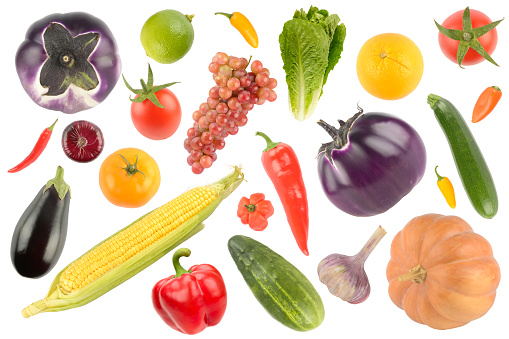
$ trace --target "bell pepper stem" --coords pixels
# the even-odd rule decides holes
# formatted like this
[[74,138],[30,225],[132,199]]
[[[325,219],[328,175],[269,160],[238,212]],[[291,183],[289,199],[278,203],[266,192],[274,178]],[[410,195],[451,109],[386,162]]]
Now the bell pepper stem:
[[256,132],[256,134],[255,135],[263,137],[267,143],[267,148],[262,151],[265,152],[270,150],[276,147],[277,147],[278,144],[280,144],[280,142],[274,142],[265,134],[261,132]]
[[244,205],[249,213],[252,213],[256,211],[256,205],[252,204],[246,205],[246,204]]
[[191,253],[190,249],[185,248],[181,248],[176,251],[173,255],[172,261],[176,272],[175,277],[176,278],[180,277],[182,274],[191,273],[191,272],[184,269],[181,265],[179,261],[180,257],[185,256],[185,257],[189,257]]

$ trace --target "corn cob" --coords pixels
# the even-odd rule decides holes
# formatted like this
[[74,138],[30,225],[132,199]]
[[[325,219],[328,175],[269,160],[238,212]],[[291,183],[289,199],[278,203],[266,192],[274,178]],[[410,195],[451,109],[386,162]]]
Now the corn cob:
[[237,166],[232,173],[212,184],[192,189],[162,206],[143,216],[97,245],[59,272],[53,282],[46,297],[29,305],[22,311],[22,315],[26,318],[42,312],[54,312],[82,306],[94,300],[138,273],[156,261],[177,246],[204,228],[202,223],[230,193],[238,187],[243,180],[243,175]]

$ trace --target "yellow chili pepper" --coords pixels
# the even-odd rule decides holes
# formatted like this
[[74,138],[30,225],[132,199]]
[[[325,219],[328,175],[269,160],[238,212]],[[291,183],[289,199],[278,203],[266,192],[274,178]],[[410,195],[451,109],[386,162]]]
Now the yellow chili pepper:
[[250,21],[242,14],[238,12],[234,12],[231,14],[221,12],[217,12],[216,15],[218,14],[223,15],[229,18],[231,25],[237,29],[248,43],[253,47],[256,48],[258,47],[258,37],[256,32]]
[[437,185],[445,198],[449,206],[454,209],[456,207],[456,203],[454,189],[451,182],[450,181],[447,177],[443,177],[438,174],[437,169],[438,166],[435,167],[435,172],[438,178]]

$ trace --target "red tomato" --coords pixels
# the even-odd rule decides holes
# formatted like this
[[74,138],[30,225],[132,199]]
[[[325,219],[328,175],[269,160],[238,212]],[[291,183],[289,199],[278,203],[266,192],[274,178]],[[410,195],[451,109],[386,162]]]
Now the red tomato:
[[[440,33],[439,34],[439,44],[442,51],[446,57],[455,63],[457,63],[457,50],[459,45],[459,41],[453,40]],[[496,27],[477,39],[479,41],[489,55],[493,53],[497,44],[498,36],[496,29]],[[463,30],[463,9],[449,16],[443,23],[442,26],[448,29]],[[482,12],[476,10],[470,9],[471,20],[473,28],[481,27],[492,22],[492,20]],[[470,48],[464,58],[462,65],[475,65],[485,60],[484,58],[471,48]]]
[[131,117],[135,127],[141,134],[150,139],[157,140],[163,140],[173,135],[180,125],[182,112],[180,104],[177,98],[173,92],[165,88],[154,93],[159,101],[165,108],[159,108],[147,99],[142,102],[138,103],[133,102],[131,106]]

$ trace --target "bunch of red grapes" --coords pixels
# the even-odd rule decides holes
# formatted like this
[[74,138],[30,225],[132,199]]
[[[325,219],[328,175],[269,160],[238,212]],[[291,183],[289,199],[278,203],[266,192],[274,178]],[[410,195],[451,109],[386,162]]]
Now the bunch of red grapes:
[[187,159],[193,173],[198,174],[202,173],[205,168],[209,168],[217,158],[216,151],[225,148],[225,138],[230,135],[238,134],[239,127],[246,125],[248,120],[247,115],[249,111],[253,109],[254,105],[261,105],[267,101],[271,102],[277,99],[274,89],[277,85],[276,79],[270,77],[269,69],[263,67],[262,63],[256,60],[251,63],[251,72],[247,72],[249,61],[244,58],[238,58],[219,52],[213,58],[209,65],[209,69],[217,86],[211,88],[206,102],[202,103],[192,116],[194,121],[193,127],[189,128],[187,132],[187,137],[184,142],[184,147],[190,154]]

